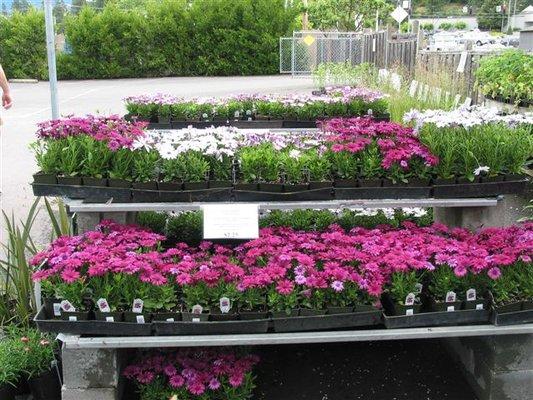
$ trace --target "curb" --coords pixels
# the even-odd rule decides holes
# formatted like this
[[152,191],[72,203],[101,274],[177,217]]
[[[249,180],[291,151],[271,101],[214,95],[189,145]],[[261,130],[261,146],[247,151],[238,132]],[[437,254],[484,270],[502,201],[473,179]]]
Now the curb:
[[12,83],[38,83],[38,80],[36,79],[9,79],[9,82]]

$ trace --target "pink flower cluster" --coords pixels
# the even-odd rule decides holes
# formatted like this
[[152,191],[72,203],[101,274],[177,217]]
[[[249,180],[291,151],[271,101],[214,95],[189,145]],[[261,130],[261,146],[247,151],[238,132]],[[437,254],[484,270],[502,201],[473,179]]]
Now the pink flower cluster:
[[148,385],[159,377],[163,377],[170,387],[174,389],[184,389],[189,393],[196,396],[200,396],[211,391],[216,391],[224,387],[238,388],[244,385],[246,376],[259,361],[258,357],[254,355],[240,356],[234,353],[226,351],[181,349],[180,350],[168,353],[156,353],[143,358],[137,363],[126,367],[123,374],[130,379],[136,380],[140,385]]
[[393,122],[378,121],[365,117],[355,118],[336,118],[322,122],[322,129],[327,132],[331,132],[332,136],[328,140],[333,143],[332,148],[333,152],[347,151],[353,153],[359,153],[376,141],[382,156],[382,167],[389,170],[394,164],[408,170],[410,161],[416,158],[421,159],[426,167],[438,165],[438,158],[430,152],[428,148],[420,142],[413,129]]
[[194,249],[182,243],[168,249],[157,251],[158,244],[164,237],[139,228],[105,222],[95,231],[79,236],[58,238],[46,251],[39,253],[32,259],[31,264],[40,267],[34,274],[34,280],[58,278],[68,283],[88,277],[112,273],[137,274],[142,281],[158,285],[176,281],[177,285],[184,287],[200,283],[213,287],[222,282],[234,284],[241,293],[253,289],[267,290],[274,289],[281,295],[318,290],[342,292],[346,285],[355,285],[363,292],[374,297],[379,296],[389,282],[392,273],[416,270],[432,270],[438,265],[449,265],[458,277],[471,272],[475,274],[486,273],[493,279],[497,279],[504,268],[519,261],[530,263],[533,252],[533,223],[503,228],[488,228],[476,233],[460,228],[451,229],[439,223],[429,227],[419,227],[410,222],[405,222],[403,228],[395,229],[389,226],[381,226],[375,229],[355,228],[348,232],[335,225],[322,232],[302,232],[287,228],[263,228],[259,238],[233,248],[206,242]]
[[43,139],[60,139],[72,136],[87,135],[92,137],[96,140],[106,142],[109,148],[113,151],[123,148],[131,148],[135,139],[144,136],[145,122],[130,122],[116,115],[106,116],[97,116],[89,115],[85,117],[70,117],[46,121],[39,123],[38,126],[37,137]]

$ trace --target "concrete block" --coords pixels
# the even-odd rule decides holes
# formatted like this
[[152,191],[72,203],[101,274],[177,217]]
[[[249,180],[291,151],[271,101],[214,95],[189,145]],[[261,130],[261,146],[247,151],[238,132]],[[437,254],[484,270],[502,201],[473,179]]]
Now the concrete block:
[[94,230],[95,226],[99,224],[100,220],[100,213],[76,213],[76,228],[77,234],[82,234],[88,231]]
[[504,335],[502,336],[495,336],[490,338],[493,347],[493,351],[492,355],[493,359],[493,367],[495,372],[506,371],[514,371],[533,370],[533,335]]
[[63,349],[63,371],[64,387],[69,389],[88,388],[111,388],[116,389],[118,385],[119,379],[120,364],[117,350],[111,349]]
[[530,400],[533,395],[533,370],[525,370],[521,371],[511,371],[497,374],[494,376],[490,400]]
[[119,398],[118,394],[116,389],[112,388],[101,388],[79,389],[72,389],[64,387],[62,389],[62,400],[118,400]]

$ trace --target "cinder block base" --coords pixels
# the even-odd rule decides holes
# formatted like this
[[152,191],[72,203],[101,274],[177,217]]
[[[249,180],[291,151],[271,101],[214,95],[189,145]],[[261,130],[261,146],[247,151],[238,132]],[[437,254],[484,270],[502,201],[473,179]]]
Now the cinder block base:
[[454,338],[445,339],[445,344],[452,356],[459,362],[464,374],[480,400],[529,400],[533,391],[533,335],[509,335],[505,336]]
[[108,349],[63,349],[63,364],[65,367],[63,373],[64,386],[69,389],[102,388],[116,388],[119,380],[119,369],[120,365],[117,351]]
[[109,388],[100,388],[78,389],[71,389],[63,387],[62,390],[62,400],[119,400],[117,389]]
[[76,213],[76,234],[82,234],[93,229],[103,220],[112,220],[119,223],[124,224],[135,224],[137,212],[115,212],[97,213],[89,212],[87,213]]

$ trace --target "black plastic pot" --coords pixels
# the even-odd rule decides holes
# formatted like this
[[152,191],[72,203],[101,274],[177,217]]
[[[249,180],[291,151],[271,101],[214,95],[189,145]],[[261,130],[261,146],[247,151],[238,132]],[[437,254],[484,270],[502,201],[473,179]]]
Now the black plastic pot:
[[533,323],[533,309],[528,309],[526,310],[518,311],[501,313],[496,310],[492,313],[491,322],[495,325],[515,325],[520,324]]
[[[56,298],[45,298],[44,301],[44,306],[46,314],[46,317],[50,319],[55,318],[59,318],[61,314],[61,311],[60,306],[61,300],[60,300]],[[55,315],[54,310],[54,304],[56,305],[55,309],[59,309],[59,311],[58,315]]]
[[131,188],[132,184],[131,182],[123,179],[117,179],[109,178],[108,181],[108,185],[109,187],[120,188]]
[[376,310],[376,307],[372,306],[374,305],[366,304],[356,304],[354,308],[354,312],[365,312],[372,311]]
[[166,123],[150,122],[147,127],[149,129],[171,129],[172,127],[171,123]]
[[267,319],[269,318],[268,313],[269,312],[263,311],[239,311],[239,315],[241,320],[245,320],[246,321],[250,320]]
[[431,197],[431,187],[413,187],[406,186],[402,187],[367,187],[349,188],[335,187],[335,199],[390,199],[413,198],[427,198]]
[[309,185],[307,184],[285,184],[284,187],[284,191],[288,193],[297,192],[307,191],[309,189]]
[[161,124],[170,125],[170,117],[168,116],[158,116],[157,119],[158,124]]
[[178,191],[182,190],[183,184],[180,182],[158,182],[158,189],[162,191]]
[[99,187],[107,187],[108,183],[106,178],[103,178],[85,177],[86,176],[82,177],[82,183],[84,186]]
[[485,310],[489,309],[491,303],[489,299],[478,298],[480,299],[472,300],[465,300],[463,303],[463,308],[466,310],[473,310],[480,309]]
[[229,125],[235,127],[243,129],[278,129],[283,127],[283,121],[279,120],[260,119],[256,119],[251,121],[230,121]]
[[303,308],[300,309],[300,313],[299,315],[304,317],[311,316],[326,315],[326,314],[328,310],[327,309],[319,310]]
[[209,188],[231,188],[232,186],[232,182],[230,181],[209,181],[208,184]]
[[148,182],[134,182],[133,181],[132,186],[134,189],[145,190],[156,190],[158,189],[156,181],[150,181]]
[[142,324],[142,322],[138,322],[138,317],[143,315],[144,319],[144,324],[149,324],[151,321],[151,313],[147,313],[145,312],[141,313],[137,313],[130,311],[126,311],[122,314],[124,314],[124,320],[125,322],[134,323],[138,323]]
[[400,316],[412,316],[407,314],[410,309],[414,315],[420,313],[421,304],[408,305],[394,303],[393,308],[394,306],[393,315]]
[[284,186],[283,184],[269,183],[260,183],[259,185],[259,189],[260,191],[269,192],[275,192],[275,193],[279,192],[283,192]]
[[187,322],[206,322],[208,321],[210,317],[210,313],[208,312],[204,312],[200,314],[188,312],[182,312],[182,321]]
[[51,185],[57,184],[57,178],[56,174],[46,174],[42,172],[39,172],[33,175],[33,179],[35,183],[48,184],[53,184]]
[[236,184],[235,185],[235,190],[248,191],[258,191],[258,184],[256,183],[238,183]]
[[200,190],[207,189],[208,187],[208,183],[207,181],[203,181],[201,182],[184,182],[183,185],[184,190]]
[[440,311],[438,312],[445,311],[450,311],[448,310],[451,306],[452,307],[454,308],[449,310],[452,311],[457,311],[461,310],[463,302],[461,301],[456,301],[454,302],[433,302],[432,305],[432,311]]
[[182,320],[182,316],[181,312],[158,312],[152,314],[152,321],[160,321],[175,322],[180,321]]
[[354,188],[358,186],[358,181],[355,179],[337,179],[333,182],[335,182],[335,187],[342,188]]
[[504,176],[502,175],[499,175],[495,176],[486,176],[481,177],[480,181],[483,183],[494,182],[500,182],[504,180]]
[[333,187],[333,181],[310,181],[309,184],[309,190],[322,189],[332,189]]
[[279,318],[273,319],[274,332],[288,332],[311,331],[338,329],[380,325],[382,322],[382,313],[378,310],[356,313],[346,313],[327,315],[307,316]]
[[79,186],[82,184],[82,179],[81,177],[73,176],[58,176],[57,179],[58,184],[62,185]]
[[442,178],[438,178],[433,181],[433,185],[454,185],[456,182],[456,178],[446,178],[448,179]]
[[8,384],[4,384],[6,385],[0,386],[0,399],[3,400],[15,400],[15,389],[12,385]]
[[421,327],[432,326],[447,326],[460,325],[481,324],[489,322],[490,310],[458,310],[460,311],[450,312],[445,311],[439,312],[429,312],[416,314],[409,316],[404,315],[392,316],[385,315],[384,318],[385,325],[388,329]]
[[519,302],[515,302],[503,305],[495,305],[494,309],[499,313],[504,313],[521,311],[522,309],[522,302],[517,301]]
[[433,188],[433,193],[435,198],[475,197],[480,197],[495,196],[503,194],[519,194],[523,193],[526,187],[526,179],[519,181],[504,181],[500,182],[472,183],[460,183],[453,185],[435,185]]
[[533,300],[527,300],[522,303],[522,310],[533,310]]
[[157,335],[202,335],[225,334],[266,333],[269,327],[269,322],[268,318],[263,320],[231,321],[208,322],[206,321],[200,323],[186,322],[161,322],[157,321],[153,323],[155,331]]
[[272,318],[283,318],[296,317],[299,315],[300,309],[292,309],[288,312],[284,311],[273,311],[271,312]]
[[73,322],[78,321],[87,321],[89,318],[89,312],[77,312],[79,311],[73,312],[69,312],[62,310],[61,312],[61,316],[60,318],[65,321]]
[[61,400],[61,387],[58,375],[55,369],[43,373],[38,376],[32,378],[28,381],[32,395],[34,400]]
[[351,313],[354,312],[354,307],[327,307],[327,313],[328,315],[341,314]]
[[363,187],[381,187],[382,185],[382,180],[380,179],[359,179],[358,182],[358,186]]
[[124,320],[124,316],[123,312],[107,312],[95,311],[95,320],[101,321],[112,322],[121,322]]
[[210,312],[209,321],[235,321],[239,319],[239,315],[234,311],[230,311],[229,313],[221,313],[220,310],[214,310]]

